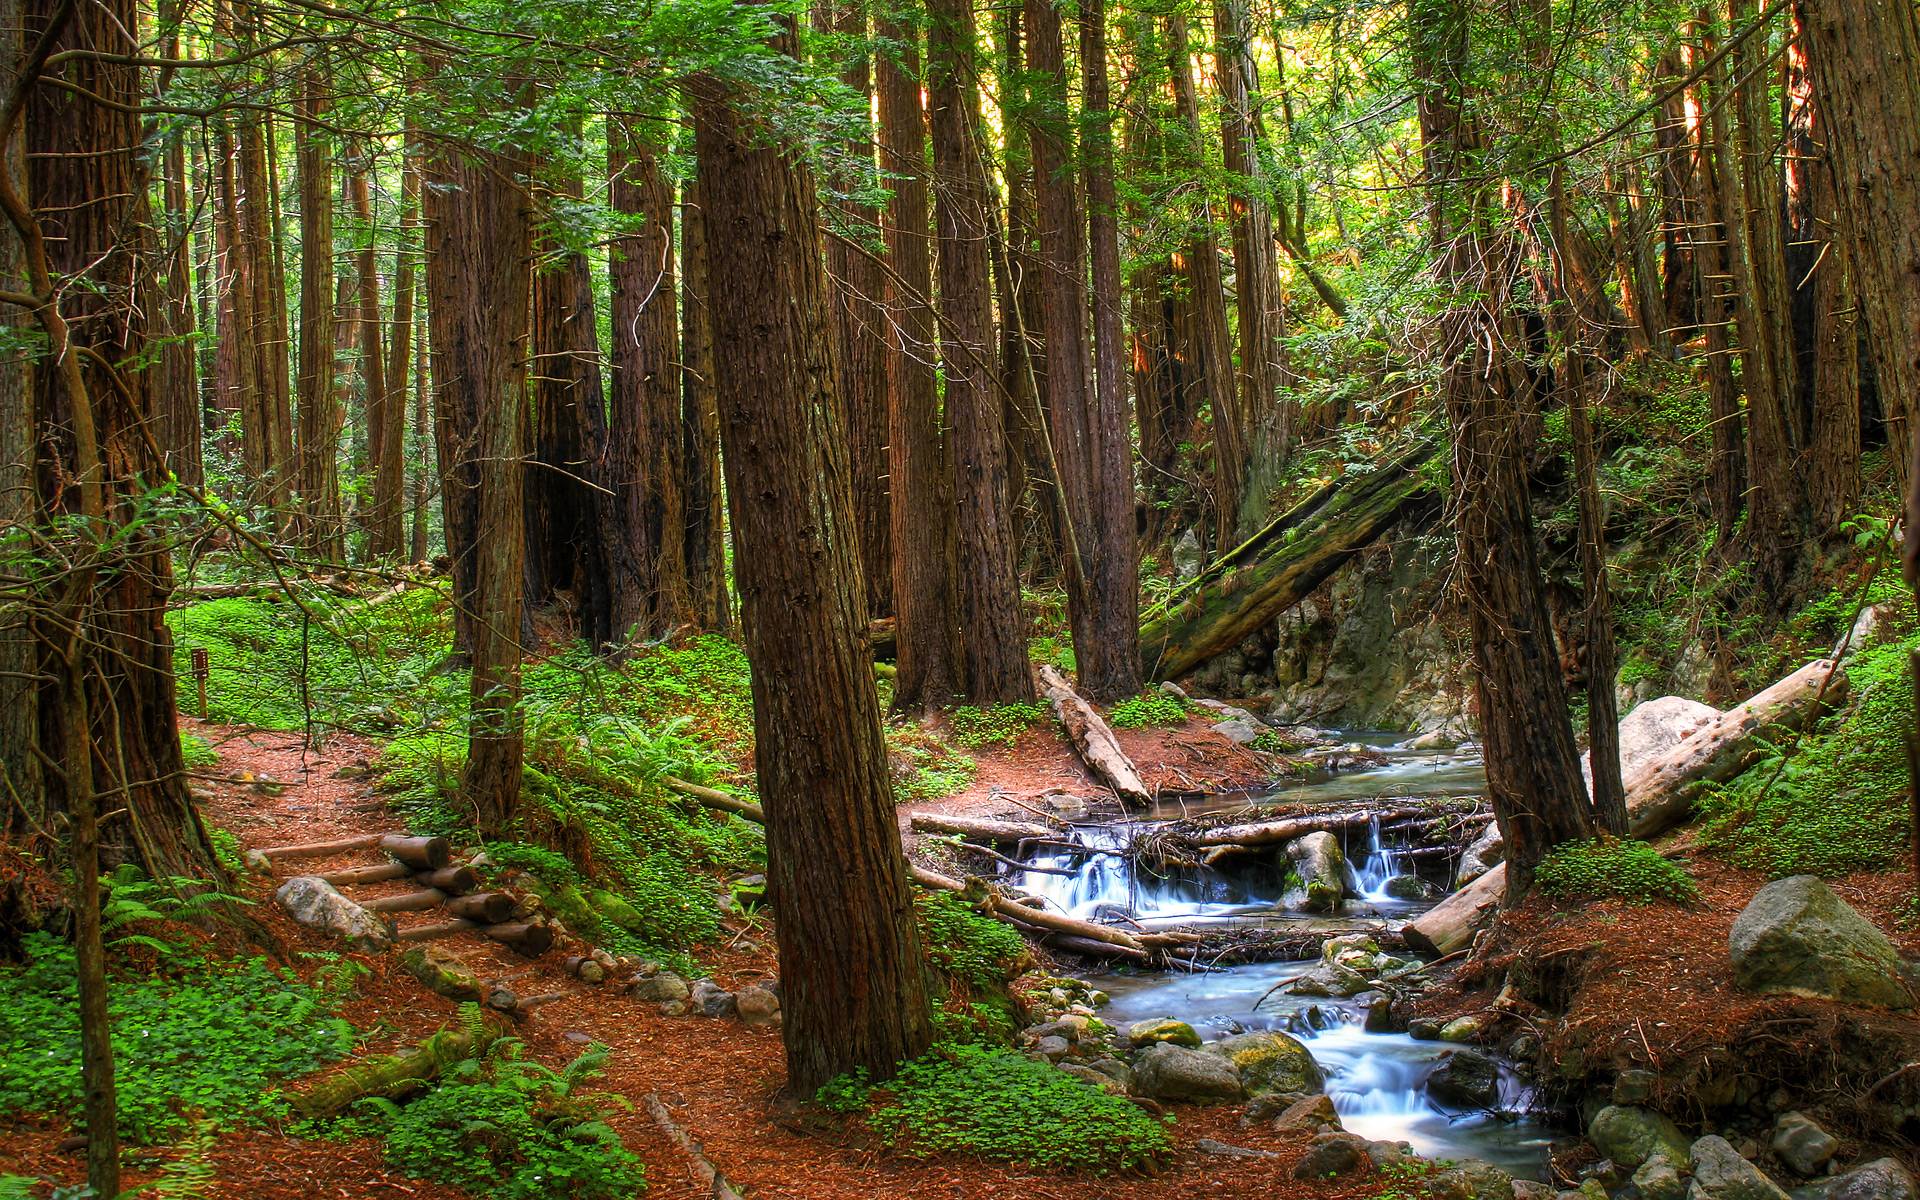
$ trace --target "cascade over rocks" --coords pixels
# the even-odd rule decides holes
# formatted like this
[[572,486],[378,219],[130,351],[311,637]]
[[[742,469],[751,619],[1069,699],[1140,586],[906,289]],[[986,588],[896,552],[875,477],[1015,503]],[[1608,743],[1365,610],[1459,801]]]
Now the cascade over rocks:
[[1911,1007],[1915,998],[1906,965],[1889,939],[1814,876],[1797,876],[1775,881],[1762,888],[1734,922],[1729,944],[1738,986],[1747,991],[1791,994],[1899,1009]]

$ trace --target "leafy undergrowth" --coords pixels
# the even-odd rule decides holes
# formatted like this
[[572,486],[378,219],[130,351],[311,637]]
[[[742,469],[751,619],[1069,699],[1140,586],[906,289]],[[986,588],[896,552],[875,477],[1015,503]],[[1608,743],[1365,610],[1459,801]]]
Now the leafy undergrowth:
[[1156,726],[1177,726],[1185,723],[1191,707],[1179,698],[1167,692],[1155,690],[1115,703],[1109,714],[1110,724],[1120,728],[1142,728]]
[[603,1071],[609,1052],[595,1045],[559,1071],[525,1059],[517,1039],[501,1039],[482,1060],[470,1059],[452,1066],[439,1084],[403,1105],[378,1097],[361,1102],[354,1113],[323,1131],[335,1137],[372,1136],[382,1138],[386,1163],[409,1176],[455,1185],[473,1195],[498,1200],[544,1200],[561,1195],[578,1200],[625,1200],[646,1188],[644,1165],[604,1120],[608,1106],[627,1104],[623,1097],[583,1089]]
[[1156,1172],[1171,1158],[1171,1144],[1163,1124],[1129,1101],[1086,1085],[1045,1062],[1036,1062],[1007,1049],[945,1042],[901,1068],[895,1079],[874,1088],[855,1076],[837,1080],[822,1089],[818,1100],[831,1111],[859,1116],[886,1147],[910,1158],[928,1158],[948,1154],[1019,1163],[1043,1170],[1105,1174],[1119,1171]]
[[1641,904],[1661,900],[1690,906],[1699,900],[1699,888],[1681,865],[1665,858],[1649,844],[1637,840],[1591,839],[1566,843],[1552,850],[1536,868],[1536,882],[1546,894],[1565,900],[1619,897]]
[[[176,947],[163,956],[158,969],[117,973],[108,987],[121,1133],[134,1142],[152,1144],[177,1136],[198,1119],[226,1125],[256,1125],[285,1115],[289,1109],[272,1084],[313,1071],[348,1054],[356,1038],[350,1025],[330,1015],[352,982],[346,968],[324,968],[311,986],[260,958],[218,962]],[[74,951],[66,942],[37,932],[23,938],[24,964],[0,974],[0,1045],[11,1048],[0,1056],[0,1112],[76,1114],[82,1101],[79,1010]]]
[[962,791],[972,780],[978,766],[971,757],[951,746],[934,731],[916,725],[889,725],[885,731],[893,770],[895,797],[901,801],[941,798]]
[[1832,876],[1892,865],[1908,844],[1909,819],[1904,738],[1912,726],[1912,697],[1908,655],[1919,644],[1910,598],[1898,608],[1897,631],[1906,636],[1862,651],[1848,666],[1849,699],[1843,709],[1801,739],[1783,731],[1760,760],[1723,788],[1710,789],[1698,804],[1704,815],[1704,844],[1736,863],[1781,876],[1804,873]]
[[1028,730],[1043,720],[1047,714],[1046,706],[1036,703],[1004,703],[990,706],[959,706],[950,713],[955,740],[965,747],[979,749],[990,745],[1011,746]]
[[1032,963],[1032,955],[1023,937],[1008,925],[979,912],[952,894],[921,892],[914,899],[924,951],[936,977],[945,981],[947,995],[933,1016],[939,1036],[951,1041],[1003,1045],[1010,1041],[1019,1023],[1009,983]]

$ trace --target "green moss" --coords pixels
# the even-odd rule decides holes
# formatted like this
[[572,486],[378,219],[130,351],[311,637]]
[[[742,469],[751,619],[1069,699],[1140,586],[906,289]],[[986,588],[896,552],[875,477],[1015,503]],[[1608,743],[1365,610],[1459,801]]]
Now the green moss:
[[1699,899],[1698,887],[1682,866],[1667,859],[1647,843],[1636,840],[1591,839],[1566,843],[1552,850],[1536,868],[1536,883],[1545,894],[1566,900],[1620,897],[1642,904],[1662,900],[1689,906]]

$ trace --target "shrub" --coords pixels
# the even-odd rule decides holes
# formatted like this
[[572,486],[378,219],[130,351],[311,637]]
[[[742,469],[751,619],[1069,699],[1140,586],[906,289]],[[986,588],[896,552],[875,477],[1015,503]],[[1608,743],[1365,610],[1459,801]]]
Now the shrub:
[[1045,706],[1037,703],[1007,703],[987,707],[963,706],[953,710],[951,717],[955,738],[962,746],[978,748],[993,744],[1011,746],[1026,731],[1043,719],[1047,713]]
[[896,797],[901,800],[933,799],[953,794],[965,788],[972,779],[977,768],[972,758],[954,749],[934,734],[916,726],[889,726],[885,734],[893,762]]
[[921,893],[915,901],[927,954],[936,967],[977,992],[1003,988],[1028,952],[1024,939],[1008,924],[978,912],[950,893]]
[[1641,904],[1658,899],[1689,906],[1698,900],[1698,887],[1682,866],[1667,859],[1647,843],[1635,840],[1592,839],[1566,843],[1552,850],[1536,869],[1536,882],[1547,894],[1563,899],[1621,897]]
[[217,765],[219,755],[205,739],[192,733],[182,732],[180,737],[183,765],[190,770],[201,769]]
[[386,1162],[411,1176],[446,1183],[494,1200],[546,1200],[557,1195],[579,1200],[625,1200],[645,1187],[644,1166],[606,1122],[597,1096],[580,1092],[580,1085],[598,1076],[607,1060],[606,1048],[595,1046],[558,1072],[518,1057],[519,1043],[510,1039],[499,1044],[487,1060],[458,1064],[441,1084],[401,1107],[389,1101],[372,1101],[370,1107],[384,1124]]
[[946,1043],[902,1067],[897,1077],[875,1092],[886,1098],[866,1119],[887,1147],[917,1159],[953,1153],[1020,1163],[1047,1170],[1096,1172],[1156,1170],[1172,1153],[1164,1127],[1132,1103],[1088,1086],[1045,1062],[1036,1062],[1009,1050]]
[[[258,959],[219,963],[175,953],[170,972],[116,977],[109,988],[121,1131],[132,1141],[152,1144],[187,1127],[195,1115],[219,1122],[255,1124],[284,1115],[289,1110],[270,1083],[309,1072],[348,1053],[355,1039],[350,1025],[329,1015],[335,998]],[[80,1031],[75,959],[71,947],[47,934],[24,937],[25,965],[0,975],[0,1045],[12,1048],[0,1057],[0,1111],[69,1114],[81,1105]]]
[[1141,728],[1153,726],[1178,726],[1186,721],[1189,711],[1188,703],[1167,692],[1155,690],[1119,702],[1113,706],[1109,714],[1110,724],[1123,728]]

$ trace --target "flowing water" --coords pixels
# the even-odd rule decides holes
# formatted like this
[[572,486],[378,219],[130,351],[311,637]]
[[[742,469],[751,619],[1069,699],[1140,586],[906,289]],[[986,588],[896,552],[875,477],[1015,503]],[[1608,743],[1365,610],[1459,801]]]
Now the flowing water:
[[[1251,1030],[1282,1029],[1302,1039],[1328,1076],[1327,1090],[1348,1129],[1372,1139],[1403,1140],[1430,1158],[1484,1158],[1521,1177],[1541,1177],[1551,1134],[1542,1123],[1447,1108],[1427,1098],[1423,1082],[1450,1046],[1394,1034],[1365,1033],[1358,1007],[1348,1002],[1295,996],[1281,988],[1313,964],[1291,962],[1255,964],[1196,974],[1125,969],[1091,978],[1113,998],[1101,1017],[1121,1030],[1136,1021],[1167,1016],[1188,1022],[1208,1040]],[[1269,855],[1231,869],[1138,873],[1120,850],[1159,820],[1242,807],[1250,797],[1210,798],[1204,806],[1171,804],[1129,821],[1074,826],[1070,846],[1049,847],[1027,857],[1027,865],[1049,869],[1016,871],[1016,884],[1076,918],[1132,920],[1144,925],[1222,921],[1290,928],[1324,927],[1330,919],[1287,910],[1286,860]],[[1335,804],[1386,796],[1472,795],[1485,787],[1480,762],[1470,755],[1415,754],[1389,748],[1387,765],[1285,785],[1259,799]],[[1416,860],[1382,839],[1378,822],[1346,833],[1344,848],[1350,862],[1349,898],[1332,922],[1345,930],[1372,920],[1391,927],[1432,903],[1393,899],[1384,889],[1389,878],[1418,872],[1443,889],[1453,882],[1428,859]],[[1519,1111],[1527,1106],[1518,1081],[1504,1078],[1501,1109]],[[1359,740],[1391,747],[1391,736]]]

